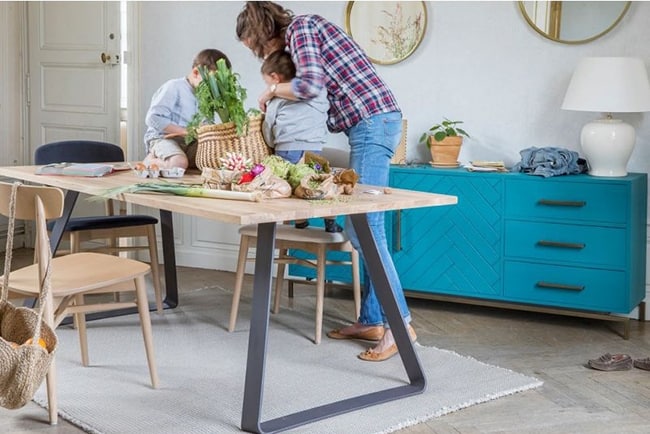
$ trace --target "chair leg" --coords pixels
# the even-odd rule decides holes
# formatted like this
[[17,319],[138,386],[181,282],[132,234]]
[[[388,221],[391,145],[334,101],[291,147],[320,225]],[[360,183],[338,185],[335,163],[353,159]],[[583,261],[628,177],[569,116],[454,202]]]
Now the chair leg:
[[360,314],[361,294],[360,275],[359,258],[359,254],[357,250],[352,246],[350,251],[351,257],[352,268],[353,288],[353,292],[355,312],[355,320],[359,318]]
[[276,282],[275,289],[274,302],[272,311],[275,315],[279,312],[280,308],[281,295],[282,291],[286,266],[284,259],[288,257],[288,249],[280,249],[279,252],[277,266]]
[[162,314],[163,312],[163,306],[161,282],[157,248],[157,242],[154,225],[147,228],[147,234],[152,275],[153,285],[154,289],[157,313]]
[[[76,326],[77,324],[78,331],[82,365],[87,367],[89,365],[88,348],[87,332],[85,316],[85,312],[74,313],[74,319]],[[83,306],[85,302],[84,301],[84,294],[79,294],[74,297],[74,304],[77,306]]]
[[319,245],[317,256],[317,274],[316,297],[316,311],[315,344],[320,344],[321,340],[323,315],[323,311],[325,287],[326,254],[326,249],[324,245]]
[[[49,420],[51,425],[56,425],[58,422],[58,407],[56,389],[57,378],[56,375],[56,355],[52,359],[46,378],[46,382]],[[54,316],[54,304],[50,293],[50,296],[46,297],[44,308],[44,315],[45,321],[53,330],[55,329]]]
[[[70,253],[77,253],[81,251],[80,242],[80,237],[78,232],[69,232]],[[73,328],[78,330],[79,327],[78,322],[78,318],[75,314],[73,317]]]
[[236,323],[243,282],[245,267],[248,255],[249,237],[243,234],[240,238],[240,247],[238,257],[238,261],[236,273],[235,286],[233,294],[228,331],[230,332],[234,331]]
[[135,279],[136,295],[138,309],[148,364],[152,386],[154,388],[158,388],[159,380],[154,356],[152,330],[151,321],[149,311],[149,305],[146,292],[146,285],[144,276],[140,276]]

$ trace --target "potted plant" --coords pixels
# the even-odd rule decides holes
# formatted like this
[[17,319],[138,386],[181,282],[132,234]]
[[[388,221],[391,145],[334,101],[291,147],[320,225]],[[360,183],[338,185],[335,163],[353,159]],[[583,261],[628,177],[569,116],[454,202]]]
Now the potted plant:
[[262,118],[259,110],[253,109],[245,110],[244,103],[247,95],[246,90],[239,82],[239,75],[228,68],[224,59],[220,59],[216,64],[216,68],[213,72],[205,68],[199,68],[202,78],[201,83],[196,87],[195,94],[198,104],[198,111],[188,125],[187,130],[186,142],[190,143],[194,140],[198,140],[196,163],[199,170],[205,167],[220,168],[220,159],[228,153],[237,153],[249,158],[254,162],[258,162],[263,158],[271,153],[263,138],[261,130]]
[[464,137],[470,138],[468,133],[458,125],[463,123],[463,121],[454,121],[444,118],[442,122],[435,124],[421,136],[420,143],[425,143],[430,150],[432,157],[432,166],[454,167],[459,166],[458,157]]

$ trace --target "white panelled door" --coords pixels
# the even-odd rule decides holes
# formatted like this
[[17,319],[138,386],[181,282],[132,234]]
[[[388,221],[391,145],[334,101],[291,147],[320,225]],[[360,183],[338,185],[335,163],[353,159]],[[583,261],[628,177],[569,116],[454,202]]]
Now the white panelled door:
[[81,139],[105,141],[120,144],[120,3],[116,1],[97,2],[93,1],[75,2],[43,1],[28,3],[29,81],[29,137],[30,156],[40,144],[58,140]]

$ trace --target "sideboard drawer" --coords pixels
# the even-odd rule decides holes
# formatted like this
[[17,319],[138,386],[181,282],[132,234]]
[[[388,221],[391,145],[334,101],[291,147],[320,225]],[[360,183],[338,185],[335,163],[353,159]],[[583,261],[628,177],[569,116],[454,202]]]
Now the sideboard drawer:
[[515,217],[524,218],[542,218],[546,219],[584,221],[623,224],[627,221],[629,205],[628,188],[622,184],[613,183],[609,184],[582,182],[563,182],[564,180],[546,180],[536,182],[522,180],[506,183],[506,217],[511,218]]
[[564,224],[556,223],[544,223],[516,220],[510,220],[506,222],[505,239],[505,255],[509,258],[522,258],[560,263],[566,263],[623,269],[627,260],[626,241],[626,231],[622,228]]
[[603,312],[627,313],[635,307],[629,305],[629,299],[622,295],[626,286],[626,273],[622,271],[614,271],[553,265],[547,265],[513,261],[506,261],[505,270],[505,281],[504,295],[512,301],[516,301],[584,310],[593,310]]

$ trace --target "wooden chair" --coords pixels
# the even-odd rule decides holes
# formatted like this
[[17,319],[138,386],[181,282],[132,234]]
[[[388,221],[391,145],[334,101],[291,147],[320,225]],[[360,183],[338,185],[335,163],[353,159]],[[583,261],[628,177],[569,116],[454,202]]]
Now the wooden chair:
[[[92,249],[105,252],[116,253],[147,249],[149,253],[152,271],[152,277],[157,310],[160,314],[163,309],[162,301],[161,278],[158,265],[158,254],[155,227],[158,222],[156,218],[148,215],[132,214],[127,214],[124,203],[111,200],[106,200],[106,215],[82,217],[71,217],[65,227],[64,238],[70,241],[70,252],[77,252],[90,249],[82,247],[84,242],[103,240],[106,244]],[[40,165],[63,162],[86,163],[113,162],[124,162],[124,154],[122,148],[112,143],[83,140],[70,140],[49,143],[38,147],[35,152],[35,164]],[[146,245],[124,245],[120,240],[137,237],[143,237],[147,239]],[[55,222],[51,220],[48,224],[49,230],[53,228]],[[116,211],[116,202],[120,205]]]
[[[145,277],[152,269],[145,263],[108,254],[92,252],[79,252],[52,258],[45,219],[61,218],[65,198],[61,189],[50,187],[19,185],[16,196],[16,219],[36,221],[35,264],[11,272],[9,278],[9,290],[11,294],[24,297],[37,298],[47,269],[51,270],[51,290],[44,304],[44,318],[53,329],[68,315],[74,315],[78,326],[82,364],[88,366],[88,346],[86,332],[85,313],[112,310],[137,306],[139,314],[152,386],[158,388],[158,376],[155,364],[151,326],[146,290]],[[54,361],[46,377],[50,424],[57,424],[56,371]],[[113,293],[118,286],[120,291],[135,291],[135,301],[104,302],[102,297],[85,297],[94,294]],[[9,216],[12,184],[0,182],[0,214]]]
[[402,121],[402,133],[401,137],[400,142],[391,160],[391,164],[397,164],[401,165],[406,164],[407,152],[407,136],[408,122],[405,118]]
[[[321,228],[310,227],[303,229],[297,229],[291,225],[285,224],[279,224],[276,229],[275,246],[279,253],[275,259],[277,270],[273,313],[279,313],[280,300],[284,279],[285,268],[287,264],[297,264],[313,267],[317,270],[316,287],[316,307],[315,344],[319,344],[321,340],[325,283],[325,268],[327,264],[352,265],[353,291],[355,307],[355,319],[358,318],[360,307],[360,287],[359,256],[344,233],[330,233]],[[235,285],[230,316],[229,329],[231,333],[235,328],[242,288],[246,262],[255,258],[249,258],[249,248],[254,247],[257,239],[257,225],[246,225],[239,228],[240,238],[240,245]],[[334,261],[327,258],[327,251],[341,251],[350,253],[350,261]],[[296,249],[313,254],[317,257],[313,260],[300,258],[289,253],[292,249]]]

